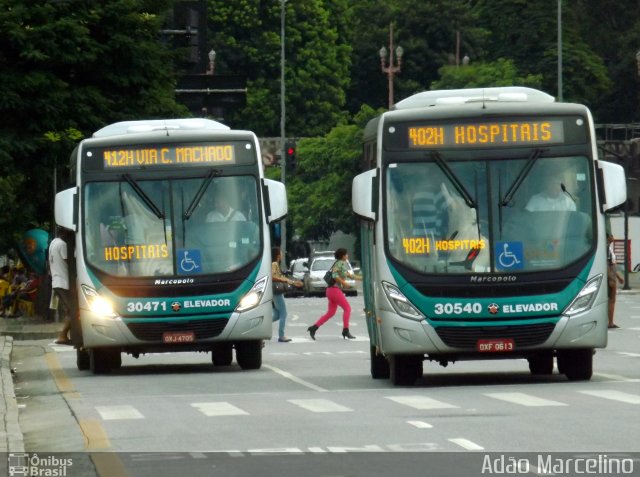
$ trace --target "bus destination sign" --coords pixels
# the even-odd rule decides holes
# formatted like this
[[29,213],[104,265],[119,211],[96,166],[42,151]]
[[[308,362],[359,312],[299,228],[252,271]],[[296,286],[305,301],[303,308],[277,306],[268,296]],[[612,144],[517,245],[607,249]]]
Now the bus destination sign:
[[132,147],[112,149],[108,148],[102,151],[104,170],[153,167],[190,166],[198,166],[218,164],[235,164],[236,160],[234,146],[230,144],[195,144],[191,145],[171,146],[164,145],[160,146]]
[[564,122],[559,120],[532,120],[527,121],[490,122],[480,123],[433,124],[421,126],[408,126],[407,131],[408,144],[410,148],[460,148],[473,147],[520,146],[554,144],[564,143]]

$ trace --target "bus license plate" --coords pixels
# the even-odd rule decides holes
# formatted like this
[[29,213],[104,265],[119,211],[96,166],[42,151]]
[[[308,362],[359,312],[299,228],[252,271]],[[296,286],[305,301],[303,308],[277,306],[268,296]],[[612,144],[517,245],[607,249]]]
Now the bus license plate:
[[504,338],[500,339],[478,340],[477,343],[477,350],[480,352],[509,352],[514,350],[515,348],[514,340],[510,338]]
[[164,332],[163,335],[163,343],[190,343],[195,341],[195,336],[194,332]]

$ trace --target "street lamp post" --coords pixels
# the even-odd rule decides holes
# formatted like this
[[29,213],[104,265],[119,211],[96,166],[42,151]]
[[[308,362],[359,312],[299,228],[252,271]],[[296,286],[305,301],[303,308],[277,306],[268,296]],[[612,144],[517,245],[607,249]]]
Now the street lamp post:
[[207,71],[207,75],[212,75],[214,74],[215,60],[216,54],[215,50],[211,49],[208,54],[209,64]]
[[[388,108],[391,109],[394,103],[394,75],[401,71],[401,64],[403,53],[403,49],[400,45],[395,48],[395,53],[397,57],[397,64],[394,65],[394,54],[393,31],[393,23],[390,24],[389,43],[389,51],[383,46],[379,51],[381,62],[381,68],[382,72],[387,74],[388,78]],[[388,67],[386,64],[387,54],[389,54]]]

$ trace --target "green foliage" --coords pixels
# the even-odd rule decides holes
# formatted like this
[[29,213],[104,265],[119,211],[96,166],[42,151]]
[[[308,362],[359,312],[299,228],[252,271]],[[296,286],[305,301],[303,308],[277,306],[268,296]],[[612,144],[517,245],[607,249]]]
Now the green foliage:
[[353,124],[341,125],[334,128],[324,137],[311,138],[302,140],[297,144],[298,166],[296,175],[287,181],[289,200],[289,216],[298,236],[308,239],[327,239],[333,232],[340,230],[346,233],[356,233],[358,225],[351,208],[351,183],[354,176],[358,174],[362,148],[362,132],[366,122],[380,112],[365,105],[357,115]]
[[[347,29],[348,11],[347,0],[309,0],[304,2],[288,2],[286,6],[285,39],[286,131],[288,136],[311,136],[324,134],[342,119],[350,60],[350,47],[340,33]],[[279,0],[246,0],[235,2],[223,0],[209,0],[208,4],[211,23],[211,45],[217,52],[217,70],[222,74],[248,74],[247,107],[230,120],[232,126],[253,130],[260,136],[278,136],[280,129],[280,71],[281,61],[280,26],[281,13]]]
[[42,224],[50,221],[53,192],[53,172],[56,164],[62,178],[71,151],[76,142],[106,124],[119,120],[166,116],[185,116],[188,110],[174,102],[175,75],[172,66],[173,53],[160,41],[158,33],[164,21],[165,14],[173,4],[173,0],[111,0],[100,2],[82,2],[73,0],[50,2],[3,0],[0,10],[0,85],[0,175],[5,182],[0,193],[4,203],[14,205],[0,210],[0,253],[11,244],[15,235],[27,229],[31,223]]
[[492,63],[481,63],[457,66],[444,66],[439,69],[440,79],[432,83],[431,90],[440,89],[471,88],[483,87],[508,86],[516,85],[519,86],[527,86],[535,88],[540,88],[542,81],[542,75],[528,75],[524,77],[519,75],[513,61],[505,59],[500,59]]

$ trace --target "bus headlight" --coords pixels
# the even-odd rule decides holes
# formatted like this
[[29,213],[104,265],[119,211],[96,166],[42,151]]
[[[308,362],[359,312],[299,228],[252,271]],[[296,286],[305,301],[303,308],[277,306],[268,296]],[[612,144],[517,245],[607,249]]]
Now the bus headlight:
[[81,287],[82,291],[91,311],[96,314],[107,317],[116,317],[117,315],[114,310],[113,305],[110,300],[100,295],[95,289],[83,284]]
[[397,287],[387,282],[382,281],[382,285],[387,298],[397,313],[402,316],[407,318],[419,321],[423,320],[425,317],[418,309],[413,306]]
[[257,281],[250,290],[240,301],[235,311],[239,312],[243,312],[251,309],[257,306],[261,301],[265,291],[268,277],[264,277]]
[[589,280],[568,307],[564,310],[563,315],[572,316],[590,309],[594,301],[600,286],[602,279],[602,275],[600,274]]

